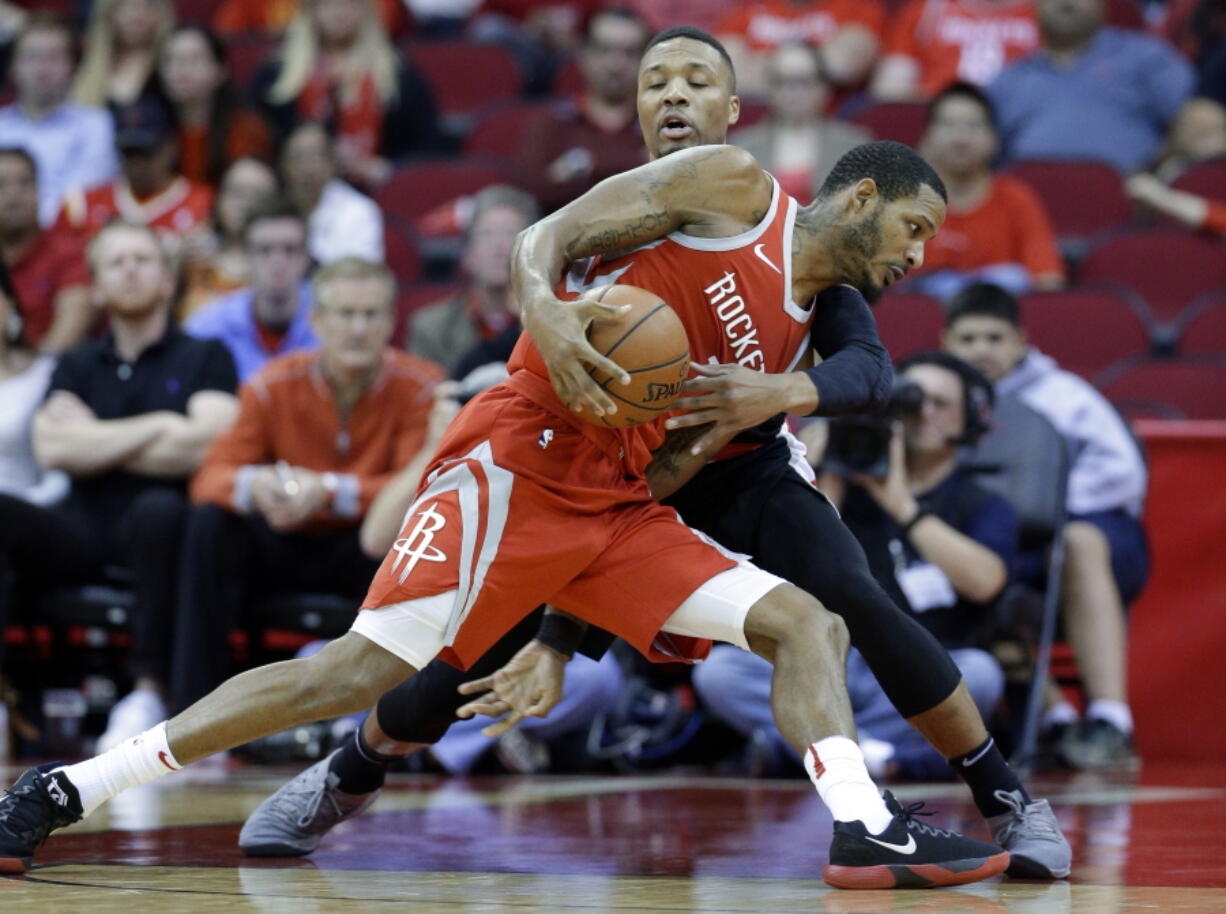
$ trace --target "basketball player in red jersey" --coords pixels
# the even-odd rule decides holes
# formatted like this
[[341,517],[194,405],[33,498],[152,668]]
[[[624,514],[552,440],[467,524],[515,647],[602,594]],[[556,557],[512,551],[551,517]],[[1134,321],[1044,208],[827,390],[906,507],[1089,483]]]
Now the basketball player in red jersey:
[[[378,571],[351,631],[312,657],[261,667],[235,677],[179,715],[93,759],[67,766],[55,763],[28,770],[0,800],[0,868],[22,873],[49,832],[85,816],[117,793],[217,752],[293,725],[359,710],[439,656],[466,668],[538,604],[547,602],[625,640],[651,659],[700,660],[714,638],[751,649],[773,662],[778,728],[802,756],[813,783],[836,821],[825,877],[834,886],[853,888],[962,884],[998,874],[1010,859],[999,847],[919,823],[870,780],[858,747],[842,674],[848,634],[841,620],[800,589],[725,552],[681,523],[676,513],[651,497],[644,471],[665,434],[659,424],[614,431],[576,420],[552,386],[541,354],[525,335],[511,360],[509,380],[472,399],[448,430],[406,519],[401,538]],[[835,278],[857,279],[877,266],[859,259],[846,268],[830,261],[815,226],[798,227],[786,246],[793,210],[748,154],[725,147],[684,151],[605,182],[635,200],[590,213],[585,235],[567,250],[570,260],[654,241],[679,230],[702,246],[785,219],[768,243],[750,238],[749,258],[765,254],[773,269],[792,269],[791,298],[806,301]],[[938,178],[913,154],[901,147],[866,165],[874,176],[845,185],[827,205],[847,213],[879,208],[889,250],[918,250],[944,217]],[[587,317],[615,312],[597,301],[558,303],[581,331]],[[548,299],[563,266],[551,257],[531,276],[518,277],[524,289],[543,280]],[[800,410],[816,406],[816,388],[801,375],[794,406]],[[762,347],[763,369],[789,366],[793,353]],[[911,170],[894,200],[877,193],[899,169]]]
[[[1068,873],[1070,851],[1045,800],[1031,801],[988,734],[948,655],[924,629],[892,603],[868,570],[862,551],[827,502],[812,489],[804,461],[791,460],[778,413],[816,405],[823,416],[871,408],[889,392],[889,364],[863,300],[845,285],[826,288],[811,307],[800,307],[792,283],[792,254],[816,221],[829,254],[824,282],[851,282],[871,298],[922,257],[917,213],[909,225],[885,224],[880,199],[846,213],[835,209],[836,193],[801,212],[763,172],[751,170],[759,196],[724,237],[698,237],[675,231],[620,256],[615,252],[571,270],[563,298],[588,285],[617,281],[640,285],[664,296],[684,315],[697,359],[736,363],[703,370],[713,377],[691,383],[697,413],[674,420],[679,428],[717,418],[722,427],[698,446],[704,452],[742,427],[766,420],[742,434],[669,500],[687,522],[817,596],[847,621],[853,639],[900,710],[952,763],[1013,859],[1012,874],[1047,879]],[[284,856],[311,853],[326,830],[372,803],[391,755],[404,755],[441,737],[461,700],[454,691],[464,675],[439,662],[382,698],[353,742],[299,776],[263,803],[244,827],[239,843],[248,854]],[[739,106],[716,40],[698,30],[680,28],[654,37],[641,66],[639,98],[643,134],[654,158],[699,145],[722,143]],[[556,649],[568,655],[576,644],[552,635],[563,623],[549,615],[544,629],[507,668],[464,689],[494,687],[498,693],[462,711],[509,715],[486,732],[504,730],[526,714],[543,716],[561,694]],[[590,214],[642,199],[613,182],[561,211],[552,219],[554,263],[563,262],[583,236]],[[915,162],[909,151],[873,143],[837,166],[844,185],[874,171],[891,194]],[[684,452],[674,431],[647,470],[653,493],[667,495],[708,458]],[[581,333],[570,339],[555,330],[575,315],[545,291],[545,316],[531,331],[542,340],[564,337],[552,352],[551,367],[581,351],[592,364],[602,364]],[[482,673],[495,668],[531,636],[519,628],[497,645],[502,660],[482,659]],[[826,361],[813,370],[789,373],[810,341]],[[928,185],[912,176],[910,205],[922,212],[921,193],[933,201],[940,181]],[[723,209],[741,191],[735,186],[712,189],[713,206]],[[591,384],[580,361],[576,378],[578,388]],[[885,176],[874,156],[891,160]]]

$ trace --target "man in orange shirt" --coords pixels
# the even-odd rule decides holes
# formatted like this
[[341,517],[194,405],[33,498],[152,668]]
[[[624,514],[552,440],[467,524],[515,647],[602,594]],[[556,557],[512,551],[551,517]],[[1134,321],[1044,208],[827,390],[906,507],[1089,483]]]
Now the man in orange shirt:
[[228,633],[239,621],[251,592],[319,590],[353,596],[355,611],[379,563],[363,554],[358,538],[362,517],[377,493],[420,450],[425,439],[435,384],[445,376],[436,365],[387,347],[394,324],[395,279],[387,267],[347,257],[322,268],[314,279],[316,301],[312,317],[321,347],[274,359],[241,388],[238,420],[208,451],[191,487],[192,508],[186,535],[173,668],[175,701],[184,708],[223,681],[229,673]]
[[1008,63],[1037,49],[1040,37],[1035,13],[1030,0],[910,0],[893,19],[885,44],[885,54],[873,78],[870,92],[880,99],[890,101],[912,101],[929,99],[956,80],[985,86]]
[[865,80],[879,52],[886,19],[885,8],[876,0],[757,0],[735,8],[720,21],[716,31],[734,63],[740,93],[753,94],[764,91],[767,85],[765,66],[771,53],[785,44],[807,43],[819,49],[823,63],[822,76],[837,87],[854,87]]
[[992,173],[991,164],[1000,149],[992,104],[983,91],[969,83],[957,83],[940,93],[930,106],[929,123],[921,145],[923,153],[944,181],[949,197],[947,218],[940,233],[928,244],[925,262],[915,282],[920,289],[945,299],[970,282],[987,280],[1020,293],[1032,288],[1051,289],[1064,284],[1064,267],[1046,211],[1035,193],[1021,180]]
[[136,224],[147,225],[159,231],[166,246],[174,252],[194,229],[206,227],[213,203],[213,192],[206,186],[194,184],[176,171],[178,148],[171,116],[164,104],[154,98],[143,97],[130,104],[113,107],[116,145],[120,155],[122,175],[115,182],[86,190],[78,189],[65,195],[64,203],[57,221],[57,227],[70,227],[90,236],[117,216]]

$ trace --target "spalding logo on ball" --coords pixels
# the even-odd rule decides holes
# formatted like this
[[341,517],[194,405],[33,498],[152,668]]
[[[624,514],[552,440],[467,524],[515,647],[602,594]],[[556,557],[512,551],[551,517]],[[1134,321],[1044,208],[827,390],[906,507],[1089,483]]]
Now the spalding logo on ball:
[[689,372],[689,344],[682,321],[669,305],[653,293],[635,286],[619,284],[599,287],[585,292],[584,296],[607,304],[631,306],[625,313],[615,318],[594,320],[588,329],[588,338],[594,348],[620,365],[631,376],[631,384],[623,386],[612,376],[598,370],[589,371],[593,378],[617,405],[617,412],[600,416],[585,408],[576,414],[581,418],[596,425],[612,428],[625,428],[643,424],[666,415],[681,392],[681,386]]

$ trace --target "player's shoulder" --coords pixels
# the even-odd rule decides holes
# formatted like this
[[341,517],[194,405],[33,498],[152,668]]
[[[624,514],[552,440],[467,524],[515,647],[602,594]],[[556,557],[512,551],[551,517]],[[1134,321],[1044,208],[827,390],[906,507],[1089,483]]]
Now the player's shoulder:
[[707,182],[724,178],[739,179],[766,174],[753,155],[741,147],[728,144],[699,146],[674,152],[650,165],[659,171],[674,177],[685,178]]

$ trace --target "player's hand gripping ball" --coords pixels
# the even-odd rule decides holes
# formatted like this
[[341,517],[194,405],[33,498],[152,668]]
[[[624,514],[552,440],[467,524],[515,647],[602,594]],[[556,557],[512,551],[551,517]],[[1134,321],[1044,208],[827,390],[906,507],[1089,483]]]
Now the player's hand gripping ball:
[[594,348],[620,365],[631,377],[630,385],[623,385],[613,377],[598,370],[589,371],[593,378],[617,405],[616,413],[598,416],[586,408],[577,412],[580,417],[593,424],[611,428],[625,428],[640,425],[666,415],[681,392],[681,386],[689,372],[689,348],[687,335],[680,319],[669,305],[653,293],[631,285],[607,285],[588,290],[583,296],[609,304],[630,306],[626,312],[615,318],[594,320],[588,330],[588,339]]

